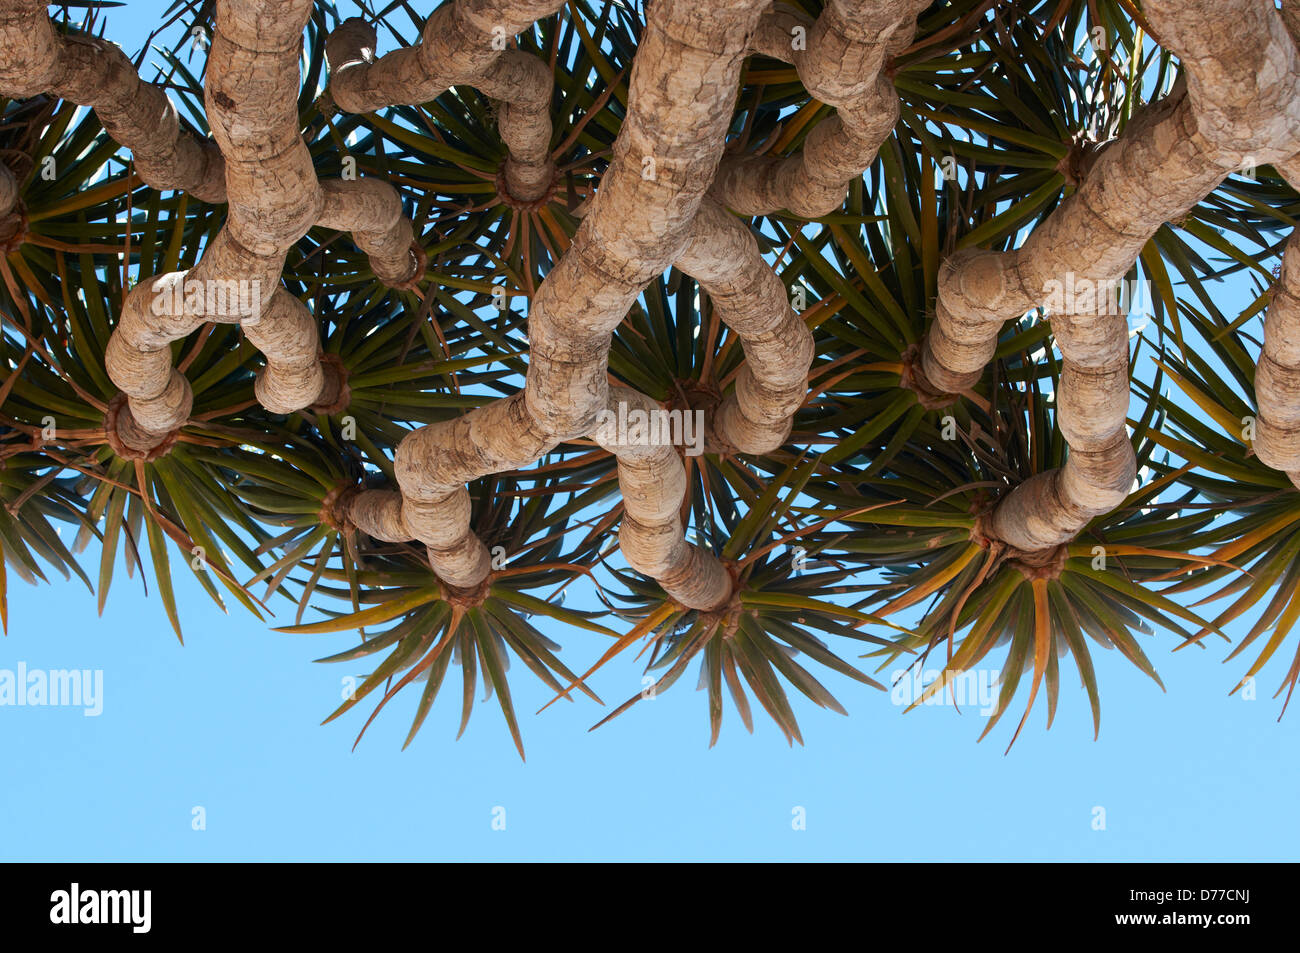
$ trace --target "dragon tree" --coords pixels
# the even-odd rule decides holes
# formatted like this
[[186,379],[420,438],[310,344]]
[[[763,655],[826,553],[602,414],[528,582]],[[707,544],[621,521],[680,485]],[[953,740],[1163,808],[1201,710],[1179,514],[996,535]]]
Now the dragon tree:
[[693,671],[707,697],[711,744],[719,738],[725,695],[749,730],[756,701],[789,741],[802,741],[796,707],[844,709],[821,679],[846,678],[865,718],[887,714],[889,685],[935,661],[939,671],[910,704],[952,694],[964,673],[995,667],[1000,693],[985,735],[1023,693],[1022,728],[1041,691],[1052,723],[1065,659],[1073,666],[1099,729],[1098,649],[1113,649],[1158,682],[1151,652],[1221,644],[1245,659],[1224,688],[1243,689],[1276,658],[1282,711],[1300,672],[1300,237],[1300,0],[457,0],[375,9],[320,0],[177,0],[137,50],[114,44],[120,9],[0,0],[0,498],[0,606],[8,579],[80,578],[104,607],[117,567],[149,577],[176,637],[183,633],[174,575],[290,634],[360,633],[324,661],[364,664],[369,673],[330,719],[369,699],[413,698],[412,741],[454,666],[463,681],[462,732],[481,679],[524,751],[506,672],[514,658],[558,700],[597,696],[596,672],[639,645],[655,683],[597,718],[602,723]]

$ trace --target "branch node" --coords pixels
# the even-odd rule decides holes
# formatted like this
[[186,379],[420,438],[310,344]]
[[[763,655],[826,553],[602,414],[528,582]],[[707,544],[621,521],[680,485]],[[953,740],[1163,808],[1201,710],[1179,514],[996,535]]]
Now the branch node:
[[104,420],[105,441],[120,459],[152,461],[168,454],[178,441],[181,427],[162,435],[151,433],[140,428],[131,415],[127,394],[119,393],[109,403]]
[[349,373],[339,356],[334,354],[322,354],[320,359],[324,380],[321,390],[312,406],[313,411],[324,416],[329,416],[340,413],[349,406],[351,399],[351,391],[348,385]]
[[560,182],[560,175],[558,170],[552,163],[552,174],[550,182],[541,195],[534,199],[528,200],[514,197],[510,192],[508,187],[506,170],[509,160],[500,167],[495,179],[495,184],[499,199],[505,205],[515,210],[526,213],[537,211],[551,203],[558,191]]
[[922,358],[924,347],[924,338],[919,342],[908,347],[902,355],[902,370],[900,376],[900,387],[914,392],[920,405],[927,410],[943,409],[957,402],[960,398],[959,394],[947,393],[930,382],[924,372]]
[[418,239],[413,239],[409,249],[412,261],[412,268],[409,278],[389,283],[385,282],[386,286],[395,290],[418,291],[421,282],[425,279],[428,266],[428,256]]

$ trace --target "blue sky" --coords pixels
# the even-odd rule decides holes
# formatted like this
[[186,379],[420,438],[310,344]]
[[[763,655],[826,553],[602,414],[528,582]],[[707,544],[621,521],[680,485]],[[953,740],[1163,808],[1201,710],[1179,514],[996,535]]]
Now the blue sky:
[[[495,704],[478,705],[464,738],[455,742],[459,700],[444,692],[410,750],[400,751],[416,698],[398,697],[353,752],[349,748],[369,708],[323,727],[317,723],[340,702],[343,676],[365,672],[309,661],[351,645],[348,636],[278,635],[237,607],[224,616],[186,573],[176,579],[187,643],[179,647],[156,598],[146,599],[120,565],[104,617],[79,582],[32,588],[11,577],[9,636],[0,643],[0,669],[90,669],[103,671],[103,713],[89,718],[78,708],[0,707],[0,859],[94,860],[375,859],[1080,859],[1291,859],[1299,852],[1300,712],[1277,723],[1276,664],[1265,671],[1255,701],[1227,695],[1248,660],[1222,665],[1224,644],[1169,654],[1175,639],[1159,633],[1144,643],[1168,687],[1167,695],[1114,652],[1095,652],[1102,692],[1102,738],[1094,743],[1087,704],[1070,664],[1064,664],[1061,709],[1049,734],[1041,701],[1010,755],[1003,753],[1017,710],[984,743],[975,743],[985,721],[977,712],[925,706],[906,714],[887,695],[827,673],[827,684],[850,712],[847,719],[793,699],[808,746],[789,749],[774,725],[759,717],[752,738],[729,707],[718,746],[709,751],[705,700],[689,678],[594,733],[586,732],[605,712],[586,698],[531,716],[551,695],[532,678],[511,679],[530,760],[521,765]],[[166,4],[157,0],[110,14],[108,35],[130,50]],[[592,685],[615,705],[640,688],[640,668],[623,657],[602,670]],[[565,646],[568,663],[585,668],[605,647],[595,634],[547,632]]]
[[[1267,681],[1254,702],[1226,695],[1238,669],[1220,664],[1221,649],[1167,653],[1148,640],[1168,695],[1112,653],[1096,653],[1103,694],[1102,734],[1094,744],[1084,694],[1066,682],[1057,722],[1048,734],[1041,703],[1010,755],[1003,756],[1007,725],[976,745],[984,721],[977,713],[925,706],[906,714],[887,695],[828,674],[828,684],[850,711],[848,719],[795,702],[808,746],[788,749],[774,725],[760,719],[751,738],[729,709],[718,746],[708,751],[705,703],[688,680],[593,733],[586,732],[603,711],[586,699],[522,720],[530,761],[520,764],[496,707],[478,705],[463,740],[454,742],[459,700],[444,692],[412,747],[400,753],[415,698],[398,698],[374,724],[354,754],[349,750],[364,714],[317,725],[338,702],[345,669],[309,664],[348,637],[276,635],[241,611],[225,617],[187,575],[177,582],[188,644],[179,647],[155,600],[145,600],[120,571],[102,620],[81,584],[12,589],[10,634],[0,645],[0,669],[103,669],[103,714],[86,718],[78,708],[0,707],[0,859],[815,859],[1287,859],[1300,847],[1295,805],[1300,780],[1295,713],[1279,724]],[[639,689],[639,668],[620,658],[594,680],[603,699],[616,703]],[[577,664],[599,655],[599,637],[554,633]],[[550,696],[531,679],[512,679],[520,712],[536,711]],[[205,830],[194,830],[195,807],[204,809]],[[1093,829],[1101,807],[1106,829]]]

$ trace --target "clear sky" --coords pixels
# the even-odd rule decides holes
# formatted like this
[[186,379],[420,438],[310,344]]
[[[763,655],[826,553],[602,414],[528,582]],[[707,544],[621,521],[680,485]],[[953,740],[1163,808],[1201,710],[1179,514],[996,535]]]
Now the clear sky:
[[[1094,743],[1086,699],[1069,662],[1062,666],[1061,709],[1049,734],[1042,699],[1010,755],[1002,754],[1018,711],[981,744],[975,742],[985,722],[978,712],[925,706],[907,714],[887,695],[827,673],[826,683],[851,713],[847,720],[792,696],[808,746],[789,749],[775,726],[760,716],[751,738],[729,707],[718,746],[709,751],[706,706],[691,677],[592,734],[586,731],[605,711],[586,698],[531,716],[551,695],[531,677],[511,678],[530,760],[521,765],[495,703],[477,705],[464,739],[454,741],[460,693],[445,691],[410,750],[400,752],[416,697],[398,697],[376,721],[355,753],[349,750],[365,712],[317,725],[340,701],[343,675],[366,672],[309,662],[353,644],[347,636],[277,635],[237,607],[225,617],[183,571],[176,580],[188,644],[178,646],[159,604],[119,567],[104,618],[79,582],[32,589],[11,576],[9,636],[0,643],[0,668],[103,670],[103,713],[87,718],[79,708],[0,707],[0,860],[220,859],[1293,859],[1300,851],[1300,710],[1277,722],[1280,703],[1270,698],[1282,671],[1271,665],[1254,701],[1227,695],[1247,661],[1222,664],[1223,644],[1169,654],[1175,639],[1160,633],[1144,641],[1169,690],[1163,693],[1115,652],[1095,652],[1103,703],[1101,739]],[[166,4],[156,0],[110,14],[108,35],[128,49]],[[615,705],[640,687],[640,668],[628,657],[609,664],[592,685]],[[550,631],[574,668],[595,660],[606,644],[596,635]]]
[[[603,711],[586,698],[522,719],[529,761],[521,765],[494,704],[477,706],[464,739],[454,742],[460,693],[444,693],[412,747],[399,752],[416,698],[397,698],[376,721],[354,754],[349,750],[364,715],[317,724],[340,700],[342,669],[309,661],[345,647],[346,636],[281,636],[242,613],[224,616],[190,578],[178,580],[187,644],[179,647],[155,599],[145,600],[120,569],[103,620],[81,584],[12,589],[10,634],[0,645],[0,669],[103,669],[103,712],[91,718],[75,708],[0,707],[0,859],[793,858],[958,859],[1294,859],[1300,846],[1296,712],[1278,724],[1270,684],[1255,702],[1226,696],[1237,669],[1219,664],[1220,649],[1167,654],[1146,641],[1169,690],[1167,696],[1114,653],[1096,653],[1104,705],[1101,739],[1093,743],[1085,696],[1063,666],[1062,707],[1049,734],[1042,705],[1006,757],[1007,724],[976,745],[984,721],[977,712],[924,706],[905,715],[889,696],[830,674],[827,683],[850,711],[849,719],[794,701],[808,746],[791,749],[766,719],[750,738],[729,709],[718,746],[708,751],[705,701],[690,678],[593,733],[586,732]],[[593,682],[605,701],[617,703],[639,688],[639,669],[619,659]],[[550,697],[532,678],[513,678],[517,710],[533,713]],[[576,665],[599,655],[600,637],[556,633]],[[204,808],[206,830],[193,830],[195,807]],[[1105,809],[1105,830],[1093,830],[1097,806]],[[807,827],[794,829],[801,806]]]

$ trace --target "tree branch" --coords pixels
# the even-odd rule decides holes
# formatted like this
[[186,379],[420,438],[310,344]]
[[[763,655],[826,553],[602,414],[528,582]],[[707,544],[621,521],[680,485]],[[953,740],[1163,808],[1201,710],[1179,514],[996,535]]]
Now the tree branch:
[[375,59],[376,31],[359,17],[346,20],[327,37],[326,46],[330,70],[329,92],[337,106],[349,112],[364,113],[395,105],[414,105],[431,101],[453,86],[470,84],[502,104],[497,125],[510,153],[504,172],[509,197],[522,202],[536,201],[549,190],[555,171],[549,156],[551,128],[549,113],[554,79],[548,66],[536,57],[506,45],[516,35],[564,6],[564,0],[458,0],[440,7],[426,21],[421,41]]
[[712,192],[724,205],[744,215],[768,215],[785,209],[804,219],[827,215],[843,204],[850,183],[868,168],[899,118],[898,98],[891,79],[882,74],[888,58],[910,44],[918,16],[930,0],[831,0],[814,24],[798,12],[779,5],[763,20],[754,45],[755,51],[793,63],[805,88],[815,99],[836,107],[836,114],[812,129],[799,153],[785,157],[761,156],[729,156],[722,162]]
[[139,175],[152,189],[185,191],[206,202],[225,202],[224,161],[215,143],[181,127],[174,104],[160,87],[141,81],[131,61],[117,46],[90,36],[59,36],[48,16],[44,0],[0,0],[0,94],[23,99],[47,92],[59,98],[94,109],[110,136],[132,152]]

